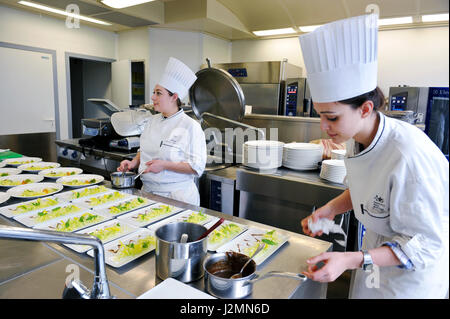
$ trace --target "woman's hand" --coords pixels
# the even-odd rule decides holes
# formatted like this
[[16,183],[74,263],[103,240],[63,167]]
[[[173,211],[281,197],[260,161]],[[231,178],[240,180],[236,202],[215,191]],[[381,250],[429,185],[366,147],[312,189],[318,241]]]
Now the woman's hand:
[[117,171],[124,172],[132,170],[138,165],[132,161],[126,160],[122,160],[124,161],[121,161],[120,165],[117,169]]
[[[310,279],[314,281],[323,282],[332,282],[336,280],[345,270],[350,269],[354,269],[358,267],[362,262],[363,257],[361,252],[326,252],[311,258],[307,260],[308,266],[308,271],[302,273]],[[316,264],[322,261],[325,265],[321,268],[319,270]]]
[[325,205],[318,209],[312,214],[301,221],[301,225],[302,227],[303,233],[312,237],[319,236],[324,232],[320,231],[316,233],[312,233],[310,229],[309,230],[308,222],[311,218],[313,223],[317,221],[318,219],[322,218],[326,218],[332,220],[334,219],[335,215],[329,205]]
[[154,173],[158,173],[166,169],[166,161],[158,159],[154,159],[145,163],[145,164],[147,167],[144,171],[144,173],[150,173],[148,172]]

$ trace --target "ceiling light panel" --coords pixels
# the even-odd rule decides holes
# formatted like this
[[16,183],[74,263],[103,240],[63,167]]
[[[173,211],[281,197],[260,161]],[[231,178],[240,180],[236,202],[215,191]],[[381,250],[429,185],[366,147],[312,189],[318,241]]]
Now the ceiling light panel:
[[390,18],[383,19],[379,19],[378,24],[380,26],[395,25],[402,24],[406,24],[413,23],[413,18],[410,16],[406,17]]
[[149,2],[153,1],[155,0],[101,0],[102,3],[108,6],[113,8],[120,9],[127,7],[133,6]]
[[267,30],[253,31],[253,35],[254,34],[258,36],[264,36],[279,35],[296,33],[296,31],[292,28],[284,28],[280,29],[275,29]]
[[19,1],[18,3],[26,6],[35,8],[41,10],[58,14],[71,17],[90,22],[98,24],[107,25],[111,25],[111,24],[100,20],[68,12],[67,12],[63,10],[53,8],[31,2],[25,1]]
[[434,22],[445,21],[449,21],[449,14],[447,13],[443,14],[438,14],[426,15],[422,15],[422,22]]

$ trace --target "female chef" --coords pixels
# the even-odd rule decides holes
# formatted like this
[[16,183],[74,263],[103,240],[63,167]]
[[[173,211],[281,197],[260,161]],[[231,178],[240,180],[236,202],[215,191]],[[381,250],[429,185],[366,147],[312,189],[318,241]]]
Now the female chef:
[[169,60],[162,78],[154,88],[152,98],[154,109],[160,113],[150,117],[140,137],[140,149],[133,161],[123,160],[117,171],[125,171],[137,168],[139,172],[145,172],[141,177],[144,191],[189,203],[198,206],[200,202],[200,196],[194,180],[195,176],[201,176],[205,168],[206,162],[206,144],[204,134],[199,123],[184,113],[180,106],[180,100],[185,97],[197,77],[186,65],[171,56]]
[[[327,252],[309,259],[306,274],[310,279],[321,282],[332,282],[347,269],[356,269],[350,290],[350,298],[443,298],[447,296],[449,283],[448,246],[449,163],[441,152],[424,133],[413,125],[390,118],[377,111],[383,104],[384,98],[377,86],[377,15],[371,14],[329,23],[308,34],[299,36],[315,110],[320,116],[322,129],[337,143],[349,141],[348,156],[345,160],[348,189],[306,218],[301,221],[303,232],[311,236],[321,235],[322,231],[310,232],[308,221],[316,222],[320,218],[332,219],[337,215],[353,209],[356,217],[366,228],[360,252]],[[324,263],[322,268],[317,267],[319,262]]]

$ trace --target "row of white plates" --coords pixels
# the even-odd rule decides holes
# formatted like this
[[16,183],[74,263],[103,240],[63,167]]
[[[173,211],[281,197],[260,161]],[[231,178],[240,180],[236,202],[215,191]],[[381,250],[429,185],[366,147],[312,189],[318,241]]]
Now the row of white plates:
[[243,156],[243,164],[246,166],[258,169],[275,169],[281,166],[301,170],[310,170],[317,169],[320,162],[321,162],[323,150],[321,145],[309,143],[291,143],[285,144],[282,142],[266,140],[262,140],[260,141],[249,141],[244,143]]
[[290,143],[286,144],[278,141],[264,140],[250,141],[244,143],[243,156],[243,164],[248,167],[261,170],[273,170],[283,166],[295,170],[315,170],[319,168],[319,164],[322,163],[320,175],[321,178],[337,183],[342,183],[346,175],[345,165],[343,159],[345,156],[345,150],[332,150],[332,160],[322,160],[323,149],[321,145],[310,143]]

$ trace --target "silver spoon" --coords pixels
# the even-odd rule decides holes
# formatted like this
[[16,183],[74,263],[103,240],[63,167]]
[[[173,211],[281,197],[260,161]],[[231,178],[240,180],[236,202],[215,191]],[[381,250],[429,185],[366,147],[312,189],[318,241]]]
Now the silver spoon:
[[265,245],[264,243],[260,243],[260,244],[253,254],[252,255],[243,266],[240,271],[239,273],[233,274],[230,278],[230,279],[234,279],[241,278],[242,276],[243,271],[248,264],[249,264],[253,257],[259,253],[260,251],[264,249]]
[[188,234],[184,233],[183,233],[180,240],[180,243],[187,243],[188,238]]

